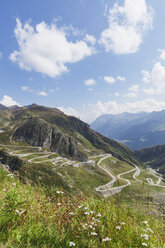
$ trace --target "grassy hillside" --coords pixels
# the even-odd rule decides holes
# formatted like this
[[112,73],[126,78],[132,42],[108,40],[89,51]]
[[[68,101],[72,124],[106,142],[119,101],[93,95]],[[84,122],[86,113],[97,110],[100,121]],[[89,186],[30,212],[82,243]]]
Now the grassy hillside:
[[[0,143],[9,143],[15,144],[15,142],[20,142],[23,144],[25,143],[31,145],[38,146],[42,146],[46,148],[59,153],[64,156],[69,156],[73,158],[81,161],[85,161],[90,154],[86,148],[86,144],[84,144],[84,139],[96,150],[101,150],[106,153],[110,153],[120,159],[127,162],[132,163],[138,163],[138,162],[132,151],[125,146],[111,139],[105,137],[93,131],[89,126],[89,125],[74,117],[65,115],[65,114],[57,109],[40,106],[34,104],[32,105],[12,110],[0,111],[0,115],[2,120],[2,126],[0,127],[4,132],[0,134]],[[82,147],[78,147],[80,143]],[[77,136],[81,136],[81,139]]]
[[158,145],[153,147],[147,148],[140,150],[135,151],[135,154],[139,160],[143,163],[150,165],[153,168],[158,170],[164,177],[165,179],[165,145]]
[[5,248],[22,248],[26,247],[29,248],[33,247],[37,248],[70,247],[72,246],[84,248],[108,247],[123,248],[139,248],[143,247],[160,248],[164,247],[163,231],[164,229],[163,222],[150,216],[140,213],[134,208],[134,212],[124,205],[117,206],[113,198],[98,200],[91,198],[84,198],[81,196],[76,197],[71,197],[65,194],[62,188],[57,188],[46,190],[40,186],[36,187],[21,183],[16,176],[0,168],[0,247]]

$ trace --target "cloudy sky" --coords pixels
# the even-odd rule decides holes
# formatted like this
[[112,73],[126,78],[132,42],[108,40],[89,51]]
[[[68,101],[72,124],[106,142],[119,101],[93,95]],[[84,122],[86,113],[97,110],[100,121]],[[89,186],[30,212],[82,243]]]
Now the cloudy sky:
[[0,103],[9,106],[15,104],[22,106],[34,103],[47,106],[59,108],[68,114],[76,115],[89,123],[102,114],[116,114],[124,112],[157,111],[165,108],[165,14],[165,1],[161,0],[62,0],[30,0],[26,1],[20,0],[10,0],[0,2],[1,13],[0,42]]

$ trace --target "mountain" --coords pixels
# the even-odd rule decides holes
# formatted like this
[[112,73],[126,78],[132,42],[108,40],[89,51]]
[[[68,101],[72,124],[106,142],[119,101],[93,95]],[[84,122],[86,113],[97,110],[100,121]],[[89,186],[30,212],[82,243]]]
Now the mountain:
[[14,105],[7,107],[4,105],[0,104],[0,110],[15,110],[19,108],[19,106],[15,105]]
[[165,143],[165,110],[157,112],[147,113],[144,112],[135,114],[130,113],[126,113],[115,115],[103,115],[99,117],[91,124],[91,128],[100,133],[108,137],[110,137],[127,145],[130,149],[135,150],[147,147],[149,147]]
[[165,179],[165,144],[161,145],[160,145],[152,147],[139,150],[135,151],[134,153],[141,162],[146,164],[155,169],[159,171],[159,173],[163,174],[163,175]]
[[0,105],[0,110],[6,110],[9,109],[5,106],[1,104]]
[[65,157],[70,157],[75,160],[86,161],[91,151],[88,151],[86,146],[90,144],[92,150],[101,150],[106,153],[110,153],[120,159],[127,162],[132,163],[138,163],[132,151],[124,145],[97,133],[92,130],[89,125],[78,119],[72,116],[68,116],[59,110],[55,108],[50,108],[33,104],[28,106],[17,108],[19,109],[4,111],[0,111],[0,129],[4,131],[0,135],[0,144],[2,140],[9,143],[14,142],[19,142],[28,144],[34,146],[43,147],[53,152],[56,152]]

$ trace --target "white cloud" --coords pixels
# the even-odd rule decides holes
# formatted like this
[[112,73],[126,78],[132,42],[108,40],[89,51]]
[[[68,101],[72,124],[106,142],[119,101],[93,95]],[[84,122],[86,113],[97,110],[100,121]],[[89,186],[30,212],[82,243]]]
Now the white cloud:
[[76,111],[78,110],[73,109],[75,108],[69,107],[68,108],[62,107],[56,107],[67,115],[69,115],[74,116],[79,118],[80,116],[80,114]]
[[93,88],[87,88],[89,89],[87,90],[92,92],[93,90]]
[[50,93],[54,93],[56,91],[52,89],[49,90]]
[[125,81],[126,80],[125,77],[117,76],[117,78],[116,79],[120,81]]
[[160,52],[160,58],[161,60],[165,60],[165,50],[159,50]]
[[143,77],[142,79],[144,83],[149,83],[151,78],[150,73],[150,72],[146,70],[142,70],[141,72]]
[[107,101],[109,102],[96,101],[98,102],[94,105],[92,105],[88,106],[88,111],[86,111],[86,115],[82,115],[82,119],[83,119],[89,123],[93,121],[99,116],[103,114],[118,114],[126,112],[132,113],[136,113],[144,111],[145,112],[161,111],[161,110],[165,109],[165,101],[156,101],[155,99],[151,98],[140,101],[131,102],[129,101],[127,102],[122,104],[115,101]]
[[0,59],[2,59],[3,55],[1,51],[0,54]]
[[155,89],[153,88],[144,88],[143,91],[145,94],[150,95],[155,95]]
[[136,53],[139,49],[140,46],[143,41],[143,36],[148,30],[152,28],[153,18],[153,10],[148,7],[145,0],[125,0],[123,6],[119,6],[116,2],[111,10],[110,8],[108,19],[109,27],[103,31],[100,38],[99,43],[102,44],[107,52],[112,51],[117,54],[127,54]]
[[24,91],[28,91],[29,87],[27,86],[23,86],[20,88]]
[[47,75],[54,78],[65,72],[69,70],[66,64],[75,63],[83,59],[88,56],[90,56],[95,53],[95,49],[92,45],[90,46],[83,40],[78,40],[74,42],[68,40],[68,32],[67,28],[58,28],[55,23],[49,26],[44,22],[37,24],[35,28],[27,22],[23,26],[19,19],[17,19],[17,24],[14,32],[19,46],[19,50],[15,50],[10,55],[10,60],[18,64],[20,68],[29,71],[33,70]]
[[160,92],[160,93],[164,91],[165,89],[165,68],[160,62],[156,62],[158,63],[155,63],[151,73],[151,78],[154,85],[155,86],[156,86],[158,92]]
[[137,97],[139,89],[139,85],[135,85],[131,86],[128,90],[130,91],[126,94],[124,94],[124,97],[134,98]]
[[44,91],[40,91],[36,94],[39,96],[48,96],[48,94]]
[[86,79],[85,84],[87,86],[91,86],[96,84],[96,81],[92,78],[87,80]]
[[104,81],[105,81],[110,84],[112,84],[116,82],[116,79],[114,77],[110,76],[104,76]]
[[7,95],[4,95],[1,101],[0,100],[0,104],[5,105],[3,106],[9,107],[15,105],[20,106],[20,104],[13,100],[13,98]]
[[136,84],[136,85],[131,86],[129,89],[130,92],[134,92],[137,93],[139,89],[139,85]]
[[116,92],[115,95],[117,97],[121,96],[120,95],[119,92]]
[[152,95],[157,95],[164,94],[165,92],[165,66],[163,66],[160,62],[156,62],[153,66],[151,72],[147,71],[146,70],[142,71],[143,77],[143,82],[148,83],[150,82],[150,87],[148,88],[144,88],[143,91],[145,94]]
[[86,34],[85,39],[84,40],[94,46],[96,42],[96,38],[94,36]]
[[130,93],[124,94],[124,97],[133,98],[137,97],[137,93],[132,92],[128,92]]

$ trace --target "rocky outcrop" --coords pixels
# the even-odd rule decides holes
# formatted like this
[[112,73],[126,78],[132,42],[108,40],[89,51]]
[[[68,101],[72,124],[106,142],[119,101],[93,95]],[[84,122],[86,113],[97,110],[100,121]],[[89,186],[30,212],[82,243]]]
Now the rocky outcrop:
[[13,156],[9,155],[6,151],[2,150],[0,150],[0,162],[3,164],[8,165],[11,171],[17,170],[23,165],[23,161],[18,158],[17,156]]
[[52,152],[56,152],[60,154],[61,156],[68,157],[68,156],[75,160],[82,161],[87,161],[88,158],[87,155],[80,151],[79,150],[77,146],[77,142],[74,138],[69,136],[65,134],[54,126],[48,123],[42,119],[31,117],[31,118],[19,127],[17,128],[12,137],[13,140],[19,142],[25,142],[32,146],[44,147],[51,150]]

